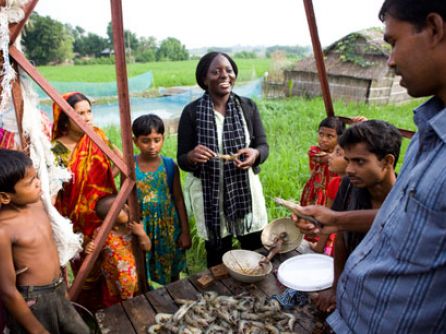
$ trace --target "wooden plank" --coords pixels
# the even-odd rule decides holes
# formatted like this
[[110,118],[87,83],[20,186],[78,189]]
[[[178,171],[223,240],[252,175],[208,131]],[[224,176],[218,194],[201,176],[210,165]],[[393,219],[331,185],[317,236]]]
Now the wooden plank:
[[273,295],[280,294],[285,290],[285,287],[277,280],[276,276],[272,273],[266,276],[265,279],[257,283],[257,287],[262,291],[269,297]]
[[136,333],[140,334],[147,333],[147,328],[151,325],[155,323],[155,317],[156,313],[147,300],[144,295],[140,295],[130,299],[122,302],[122,306],[131,322]]
[[199,284],[198,284],[197,280],[201,275],[206,274],[210,274],[210,270],[207,270],[203,272],[202,273],[190,276],[188,279],[191,283],[198,291],[202,293],[208,291],[214,291],[218,293],[220,295],[231,295],[231,293],[224,284],[223,284],[218,280],[216,280],[208,286],[207,287],[203,287]]
[[198,293],[197,289],[195,289],[194,285],[186,279],[182,279],[184,280],[180,280],[173,282],[166,286],[166,288],[173,300],[177,299],[181,299],[194,300],[198,299]]
[[[264,292],[269,297],[275,294],[280,294],[285,291],[286,287],[281,284],[276,277],[277,273],[277,270],[281,263],[292,257],[299,255],[298,251],[294,250],[286,253],[278,254],[272,259],[273,267],[273,273],[269,275],[263,280],[257,283],[258,288]],[[294,328],[294,332],[299,333],[313,333],[316,327],[322,327],[322,323],[318,322],[311,310],[313,310],[310,305],[303,307],[299,307],[289,310],[284,310],[285,312],[290,313],[296,316],[296,323]]]
[[95,316],[102,334],[120,334],[125,333],[131,334],[136,333],[130,321],[120,303],[118,303],[108,308],[98,311]]
[[326,316],[316,310],[312,304],[308,304],[301,307],[296,307],[292,312],[297,318],[297,322],[303,329],[309,333],[325,333],[327,328],[325,321]]
[[170,296],[165,288],[158,288],[160,289],[152,290],[145,294],[146,297],[150,304],[157,313],[174,313],[177,311],[178,307],[174,302]]
[[238,295],[242,293],[248,292],[251,295],[259,298],[263,298],[266,296],[265,293],[258,288],[256,287],[256,283],[246,283],[240,282],[236,280],[231,277],[223,279],[220,281],[230,290],[233,295]]

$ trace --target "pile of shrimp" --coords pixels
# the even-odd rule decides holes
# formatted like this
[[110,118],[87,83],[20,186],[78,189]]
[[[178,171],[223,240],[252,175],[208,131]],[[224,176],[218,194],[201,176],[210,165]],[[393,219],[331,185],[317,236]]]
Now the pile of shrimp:
[[214,334],[283,334],[292,333],[296,320],[295,316],[289,313],[282,312],[280,305],[276,300],[256,297],[244,293],[236,296],[220,296],[216,292],[210,291],[198,296],[197,300],[176,299],[175,302],[181,306],[175,314],[159,313],[155,316],[156,323],[148,328],[148,333],[152,334],[157,333]]

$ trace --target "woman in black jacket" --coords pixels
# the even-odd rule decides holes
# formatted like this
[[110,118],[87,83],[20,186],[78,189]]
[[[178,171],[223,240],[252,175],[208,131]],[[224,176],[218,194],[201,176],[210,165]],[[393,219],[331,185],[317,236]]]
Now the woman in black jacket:
[[261,184],[258,177],[259,165],[265,161],[268,155],[268,146],[264,129],[255,103],[248,98],[240,97],[231,91],[238,73],[237,65],[227,54],[219,52],[210,52],[201,58],[196,69],[196,79],[199,86],[205,90],[203,96],[186,106],[181,115],[178,132],[178,147],[177,156],[179,167],[188,172],[185,187],[185,196],[188,208],[195,215],[198,235],[205,239],[208,267],[221,263],[222,255],[232,248],[232,236],[237,237],[243,249],[253,250],[261,247],[260,234],[267,221],[266,207]]

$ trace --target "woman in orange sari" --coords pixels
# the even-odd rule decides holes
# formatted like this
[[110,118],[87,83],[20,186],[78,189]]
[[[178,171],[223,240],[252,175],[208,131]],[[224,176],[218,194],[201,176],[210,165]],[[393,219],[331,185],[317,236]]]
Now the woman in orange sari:
[[[71,180],[67,182],[57,196],[56,207],[62,215],[70,219],[73,224],[74,231],[82,233],[84,237],[84,246],[92,239],[95,230],[102,222],[95,213],[95,208],[97,200],[105,196],[116,192],[110,160],[99,148],[61,109],[57,104],[53,104],[53,126],[52,130],[53,152],[60,164],[68,168],[72,174]],[[100,295],[104,290],[99,267],[97,262],[82,288],[79,298],[79,302],[91,310],[99,309],[102,305],[105,297]],[[85,95],[77,92],[65,94],[63,97],[88,125],[112,148],[117,151],[101,129],[92,126],[92,120],[91,103]],[[85,256],[71,262],[71,266],[75,275],[79,269]]]

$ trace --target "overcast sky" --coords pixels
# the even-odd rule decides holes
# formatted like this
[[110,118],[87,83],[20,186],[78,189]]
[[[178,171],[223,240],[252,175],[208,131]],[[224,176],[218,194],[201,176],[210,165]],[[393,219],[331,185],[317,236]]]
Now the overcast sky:
[[[220,46],[224,47],[237,45],[248,46],[293,45],[311,45],[310,37],[302,0],[155,0],[122,0],[124,16],[124,28],[135,33],[139,36],[153,36],[159,41],[168,37],[175,37],[189,48]],[[318,29],[322,45],[326,46],[338,39],[351,32],[374,26],[382,26],[377,15],[383,0],[313,0]],[[35,10],[41,15],[48,15],[59,21],[82,27],[87,31],[106,36],[106,26],[111,19],[110,0],[39,0]]]

